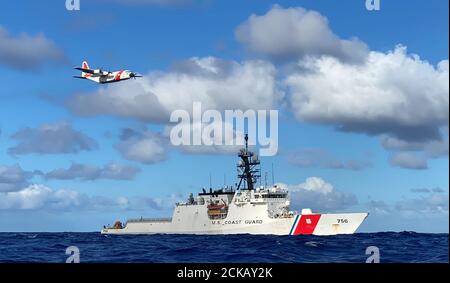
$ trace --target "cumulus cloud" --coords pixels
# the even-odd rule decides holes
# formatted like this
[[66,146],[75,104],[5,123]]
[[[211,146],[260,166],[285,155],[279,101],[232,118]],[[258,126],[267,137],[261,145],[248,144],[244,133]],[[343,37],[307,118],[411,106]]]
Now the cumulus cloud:
[[449,150],[448,131],[442,130],[441,133],[443,137],[441,140],[433,140],[424,142],[412,141],[408,141],[397,138],[384,135],[381,136],[381,142],[384,148],[391,151],[422,151],[426,157],[431,158],[435,158],[444,156],[448,156]]
[[[166,126],[161,133],[150,131],[144,127],[130,128],[123,128],[119,138],[121,141],[114,146],[121,153],[124,158],[147,164],[155,163],[166,159],[168,150],[175,150],[185,154],[236,154],[244,145],[244,133],[233,129],[232,126],[225,122],[215,121],[210,124],[200,123],[193,123],[189,121],[176,126],[185,128],[182,133],[189,137],[185,140],[181,140],[179,145],[177,139],[181,139],[180,135],[181,133],[172,126]],[[194,136],[200,137],[202,143],[197,145],[193,143]],[[222,129],[221,134],[217,134],[220,130],[209,132],[207,130],[213,127]],[[171,140],[172,130],[174,137],[173,143]],[[213,132],[213,136],[208,134]],[[249,147],[254,149],[254,146]]]
[[65,189],[55,190],[40,184],[33,184],[14,192],[0,193],[0,210],[24,210],[33,211],[37,210],[54,211],[68,211],[78,209],[89,210],[120,209],[128,209],[128,199],[121,197],[116,199],[100,196],[89,196],[70,189]]
[[140,131],[130,128],[123,129],[120,137],[121,141],[115,145],[115,147],[125,159],[136,161],[146,164],[152,164],[166,159],[167,149],[167,141],[160,134],[152,132],[148,130]]
[[97,143],[92,139],[83,133],[72,128],[70,124],[63,122],[62,123],[50,124],[45,124],[38,128],[29,128],[29,127],[21,129],[11,136],[12,138],[19,141],[18,144],[8,149],[8,153],[14,155],[19,155],[32,153],[43,154],[75,153],[82,151],[87,151],[95,149],[98,147]]
[[363,170],[371,166],[371,163],[367,160],[358,160],[354,159],[346,160],[340,160],[336,158],[329,153],[323,150],[316,148],[309,148],[293,153],[288,156],[288,162],[294,166],[303,167],[319,167],[333,169],[343,169],[352,170],[356,171]]
[[427,160],[421,157],[416,154],[408,152],[401,152],[393,154],[388,161],[392,164],[391,165],[408,169],[416,169],[420,170],[429,168],[428,167],[427,162]]
[[0,193],[0,209],[4,210],[15,209],[32,210],[45,208],[50,209],[66,209],[74,207],[79,207],[83,205],[85,201],[82,195],[77,192],[69,190],[61,190],[55,191],[43,185],[36,185],[34,184],[15,192]]
[[[188,144],[175,144],[171,143],[171,147],[187,154],[235,154],[245,145],[244,137],[244,133],[241,131],[233,129],[233,125],[225,121],[214,121],[211,123],[193,122],[189,121],[188,123],[181,123],[175,126],[167,126],[164,130],[164,135],[169,138],[172,134],[172,130],[176,139],[181,138],[180,135],[185,134],[189,135],[189,139],[186,140]],[[199,136],[203,142],[199,145],[193,144],[194,136]]]
[[400,211],[408,213],[448,213],[449,209],[449,198],[448,194],[438,193],[429,193],[431,194],[424,195],[418,198],[412,199],[406,199],[398,201],[395,205],[395,208]]
[[377,214],[384,215],[390,214],[394,211],[393,210],[392,206],[381,200],[371,200],[365,205],[368,207],[369,211]]
[[380,200],[371,200],[366,204],[370,211],[371,212],[382,215],[390,215],[395,216],[399,215],[404,218],[428,218],[438,214],[448,216],[449,210],[449,197],[448,192],[438,187],[432,188],[414,188],[410,190],[416,197],[405,197],[392,203],[388,203]]
[[150,209],[159,211],[173,209],[176,203],[185,200],[185,196],[178,193],[173,193],[162,197],[155,198],[149,197],[144,197],[134,198],[130,203],[128,209],[137,210],[137,211],[142,210]]
[[291,207],[298,210],[305,208],[310,208],[314,211],[320,212],[324,212],[344,210],[358,203],[356,196],[350,193],[341,192],[334,189],[333,185],[318,177],[308,177],[304,183],[295,185],[277,184],[281,187],[288,188],[291,198]]
[[0,65],[21,70],[34,70],[49,62],[58,63],[64,62],[66,58],[63,51],[58,47],[57,47],[53,41],[47,38],[44,34],[40,33],[34,36],[24,33],[14,36],[10,34],[6,29],[0,25]]
[[430,194],[423,195],[417,198],[407,198],[391,203],[379,200],[371,200],[365,204],[370,214],[368,220],[371,225],[370,230],[374,232],[381,231],[409,231],[414,231],[428,233],[433,232],[441,233],[445,232],[448,233],[448,194],[445,195],[441,193],[433,196]]
[[28,185],[28,180],[33,176],[35,172],[26,171],[21,168],[18,164],[14,165],[0,165],[0,192],[7,192],[16,191]]
[[[448,84],[449,76],[448,60],[444,60],[434,66],[415,55],[408,55],[406,47],[398,46],[394,50],[386,53],[372,51],[364,64],[357,65],[345,64],[332,57],[310,58],[299,61],[300,68],[292,72],[284,81],[289,93],[289,99],[295,116],[302,121],[331,125],[341,131],[362,133],[381,136],[383,146],[387,148],[414,148],[425,153],[424,159],[448,155],[448,125],[449,113],[448,108],[449,88]],[[422,168],[427,166],[416,157],[395,154],[391,162],[411,168]]]
[[247,49],[260,55],[266,56],[272,59],[285,61],[294,60],[307,56],[318,56],[325,55],[332,56],[346,62],[360,62],[364,61],[368,53],[368,48],[366,44],[356,38],[348,39],[341,39],[330,29],[327,18],[315,11],[310,11],[300,7],[294,8],[284,8],[278,5],[274,5],[266,14],[260,16],[253,14],[243,23],[236,28],[235,33],[237,40],[243,44]]
[[168,122],[170,113],[175,110],[181,109],[192,112],[193,102],[201,101],[203,109],[214,109],[218,110],[233,109],[270,109],[282,95],[277,86],[275,76],[276,71],[272,64],[262,61],[247,61],[241,62],[227,61],[212,57],[199,58],[194,57],[174,65],[171,71],[165,72],[152,72],[138,80],[102,87],[94,93],[84,94],[75,94],[66,103],[67,107],[75,113],[82,116],[109,115],[132,118],[149,122]]
[[150,210],[159,211],[172,210],[177,202],[185,200],[185,196],[184,196],[179,193],[173,193],[160,197],[137,196],[137,197],[126,198],[122,197],[117,199],[121,204],[121,208],[124,209],[134,211],[146,211]]
[[414,188],[410,190],[412,191],[410,192],[419,193],[428,193],[431,191],[427,188]]
[[63,189],[55,190],[44,185],[38,184],[32,184],[17,191],[11,192],[0,192],[0,210],[16,210],[35,211],[40,210],[54,212],[62,212],[82,209],[83,211],[87,210],[96,211],[117,209],[134,211],[153,210],[162,210],[172,208],[175,202],[179,200],[178,194],[174,194],[161,198],[135,197],[131,198],[123,197],[113,198],[102,196],[91,196],[69,189]]
[[371,51],[366,63],[362,65],[354,65],[344,64],[331,57],[326,57],[299,62],[310,72],[294,72],[285,79],[286,86],[290,89],[292,108],[297,118],[305,121],[330,124],[343,131],[362,132],[371,135],[387,134],[394,137],[409,141],[418,141],[437,140],[441,138],[440,128],[448,125],[448,106],[449,88],[448,83],[449,77],[448,60],[442,61],[435,67],[415,56],[408,56],[405,47],[399,46],[394,51],[386,53]]
[[443,131],[443,136],[440,140],[422,141],[407,141],[385,135],[381,135],[381,143],[384,148],[391,152],[390,161],[392,165],[408,169],[424,169],[428,168],[428,159],[444,157],[448,157],[449,151],[448,131]]
[[129,180],[133,179],[140,170],[140,169],[136,167],[123,165],[116,162],[111,162],[101,167],[92,165],[80,164],[74,163],[67,169],[62,168],[53,170],[45,174],[45,178],[49,179],[70,180],[74,179],[85,180],[111,179],[116,180]]
[[411,192],[416,193],[431,193],[429,192],[438,193],[443,193],[444,191],[444,190],[438,187],[436,187],[431,189],[425,188],[415,188],[411,189]]
[[433,189],[432,187],[431,192],[438,193],[444,193],[445,192],[442,188],[436,187],[434,188]]
[[292,192],[294,192],[302,190],[320,192],[318,193],[326,194],[331,193],[334,189],[332,185],[321,178],[317,177],[308,177],[305,182],[297,185],[292,186],[288,189]]

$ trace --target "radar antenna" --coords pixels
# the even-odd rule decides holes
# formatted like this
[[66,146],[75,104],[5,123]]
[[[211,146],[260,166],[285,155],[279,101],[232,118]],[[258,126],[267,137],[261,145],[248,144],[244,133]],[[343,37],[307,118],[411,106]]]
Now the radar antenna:
[[245,134],[245,148],[241,149],[238,155],[241,159],[237,166],[238,172],[238,176],[240,179],[237,189],[241,189],[242,182],[244,184],[243,189],[253,190],[255,185],[260,177],[261,177],[260,172],[260,161],[258,156],[248,150],[248,134]]

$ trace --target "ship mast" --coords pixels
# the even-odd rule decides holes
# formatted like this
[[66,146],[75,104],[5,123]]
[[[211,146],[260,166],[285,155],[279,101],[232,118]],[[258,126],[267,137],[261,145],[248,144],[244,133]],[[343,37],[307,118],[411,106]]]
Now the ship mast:
[[246,189],[250,190],[254,190],[254,185],[257,184],[257,180],[261,177],[260,174],[260,170],[258,167],[260,164],[258,157],[248,150],[248,134],[245,134],[245,148],[241,149],[238,155],[241,160],[237,166],[238,170],[238,176],[240,179],[237,189],[241,189],[242,182],[246,182]]

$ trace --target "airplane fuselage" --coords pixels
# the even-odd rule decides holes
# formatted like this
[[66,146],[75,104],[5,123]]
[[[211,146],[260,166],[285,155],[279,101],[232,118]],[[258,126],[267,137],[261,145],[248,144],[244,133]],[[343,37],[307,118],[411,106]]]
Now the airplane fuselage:
[[132,72],[124,70],[119,70],[121,71],[110,72],[89,74],[85,74],[85,78],[101,84],[118,82],[121,81],[128,80],[131,78],[130,73]]
[[73,76],[76,78],[83,79],[87,79],[101,84],[117,82],[127,80],[131,78],[138,78],[143,76],[135,72],[127,70],[121,70],[112,72],[108,71],[104,71],[100,69],[90,69],[88,64],[85,60],[80,67],[73,68],[81,71],[81,76]]

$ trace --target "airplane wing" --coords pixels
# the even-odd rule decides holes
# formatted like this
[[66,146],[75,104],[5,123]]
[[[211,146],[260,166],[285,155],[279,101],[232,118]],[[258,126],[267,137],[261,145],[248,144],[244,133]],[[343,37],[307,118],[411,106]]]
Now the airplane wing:
[[90,69],[87,69],[79,67],[75,67],[74,69],[79,70],[86,73],[93,74],[95,73],[95,71]]
[[73,76],[73,78],[83,79],[87,79],[85,77],[79,76]]

